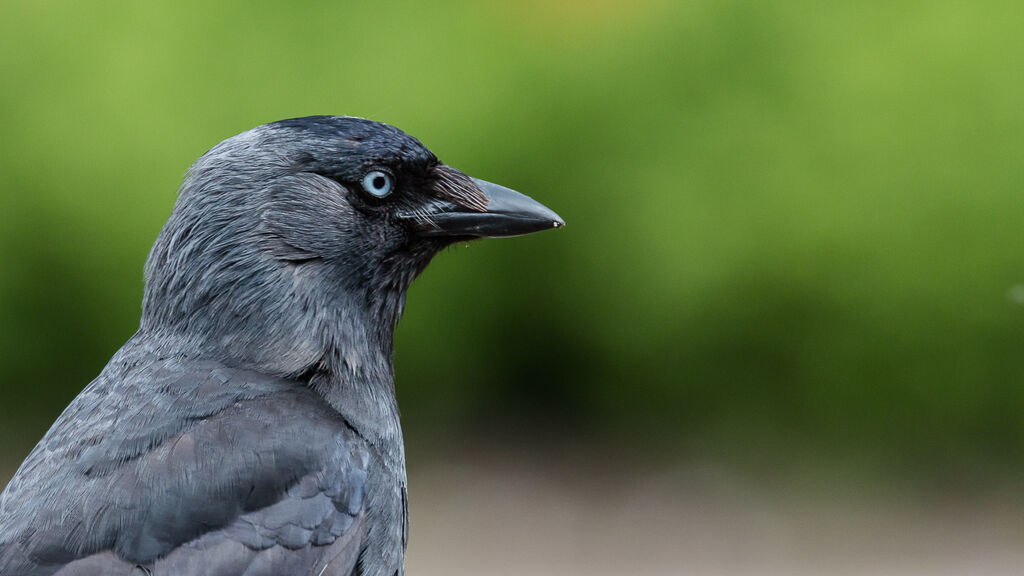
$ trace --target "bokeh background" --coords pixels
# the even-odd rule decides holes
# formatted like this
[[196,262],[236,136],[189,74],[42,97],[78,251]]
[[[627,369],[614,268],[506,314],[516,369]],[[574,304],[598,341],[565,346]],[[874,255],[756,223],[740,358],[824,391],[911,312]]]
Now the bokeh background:
[[409,574],[856,574],[1018,573],[1024,560],[1024,194],[1024,11],[1019,2],[943,0],[857,3],[635,0],[246,3],[178,1],[170,2],[4,2],[0,29],[0,486],[59,413],[138,326],[144,257],[171,208],[187,165],[219,140],[264,122],[313,114],[349,114],[392,123],[418,137],[447,162],[474,175],[524,191],[557,210],[569,222],[565,231],[457,246],[438,257],[413,287],[397,339],[398,390],[409,447],[412,509]]

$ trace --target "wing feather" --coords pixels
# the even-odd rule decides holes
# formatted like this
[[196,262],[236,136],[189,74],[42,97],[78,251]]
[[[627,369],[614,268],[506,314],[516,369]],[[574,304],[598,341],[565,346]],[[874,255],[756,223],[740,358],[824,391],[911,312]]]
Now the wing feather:
[[152,358],[132,364],[115,357],[104,373],[76,398],[28,458],[0,497],[0,574],[142,574],[209,575],[305,573],[315,569],[326,574],[347,574],[358,557],[368,456],[362,440],[317,395],[300,384],[214,363]]

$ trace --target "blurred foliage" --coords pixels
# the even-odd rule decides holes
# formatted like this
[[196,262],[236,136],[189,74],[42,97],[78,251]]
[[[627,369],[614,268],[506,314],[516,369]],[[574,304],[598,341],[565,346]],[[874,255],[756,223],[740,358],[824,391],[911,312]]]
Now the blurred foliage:
[[441,255],[414,286],[398,337],[399,393],[410,441],[437,445],[480,433],[612,440],[666,453],[777,463],[816,454],[961,475],[1012,467],[1024,457],[1024,233],[1024,105],[1024,9],[1011,1],[818,2],[531,0],[524,2],[252,3],[236,2],[4,2],[0,47],[2,139],[0,143],[0,360],[3,364],[0,439],[15,462],[137,326],[145,255],[172,206],[180,179],[190,162],[223,138],[270,120],[313,114],[350,114],[389,122],[420,138],[444,160],[475,175],[530,193],[563,214],[568,229],[514,240],[476,243]]

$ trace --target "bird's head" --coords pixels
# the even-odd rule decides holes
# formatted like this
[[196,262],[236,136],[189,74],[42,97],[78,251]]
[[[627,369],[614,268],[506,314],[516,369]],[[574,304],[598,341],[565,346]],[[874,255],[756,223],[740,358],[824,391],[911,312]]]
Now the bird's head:
[[148,259],[142,330],[194,344],[194,349],[215,350],[227,360],[282,374],[304,370],[328,350],[337,349],[347,364],[358,363],[353,346],[360,342],[390,351],[392,327],[400,314],[408,285],[438,251],[452,242],[474,238],[512,236],[563,226],[563,221],[550,209],[515,191],[471,177],[443,163],[416,139],[391,126],[358,118],[325,116],[286,120],[261,126],[225,140],[207,152],[189,170],[172,213]]

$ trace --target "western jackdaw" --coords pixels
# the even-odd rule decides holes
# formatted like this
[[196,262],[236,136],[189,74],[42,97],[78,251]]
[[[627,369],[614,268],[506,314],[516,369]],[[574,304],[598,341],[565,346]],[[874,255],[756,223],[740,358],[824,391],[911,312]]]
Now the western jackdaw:
[[325,116],[286,120],[261,126],[223,141],[198,159],[186,175],[178,199],[149,256],[140,328],[67,408],[21,466],[0,497],[0,574],[22,576],[102,574],[211,575],[401,575],[408,532],[405,456],[393,381],[393,334],[410,283],[438,251],[457,240],[525,234],[564,225],[555,213],[522,194],[469,176],[446,165],[416,139],[391,126],[358,118]]

